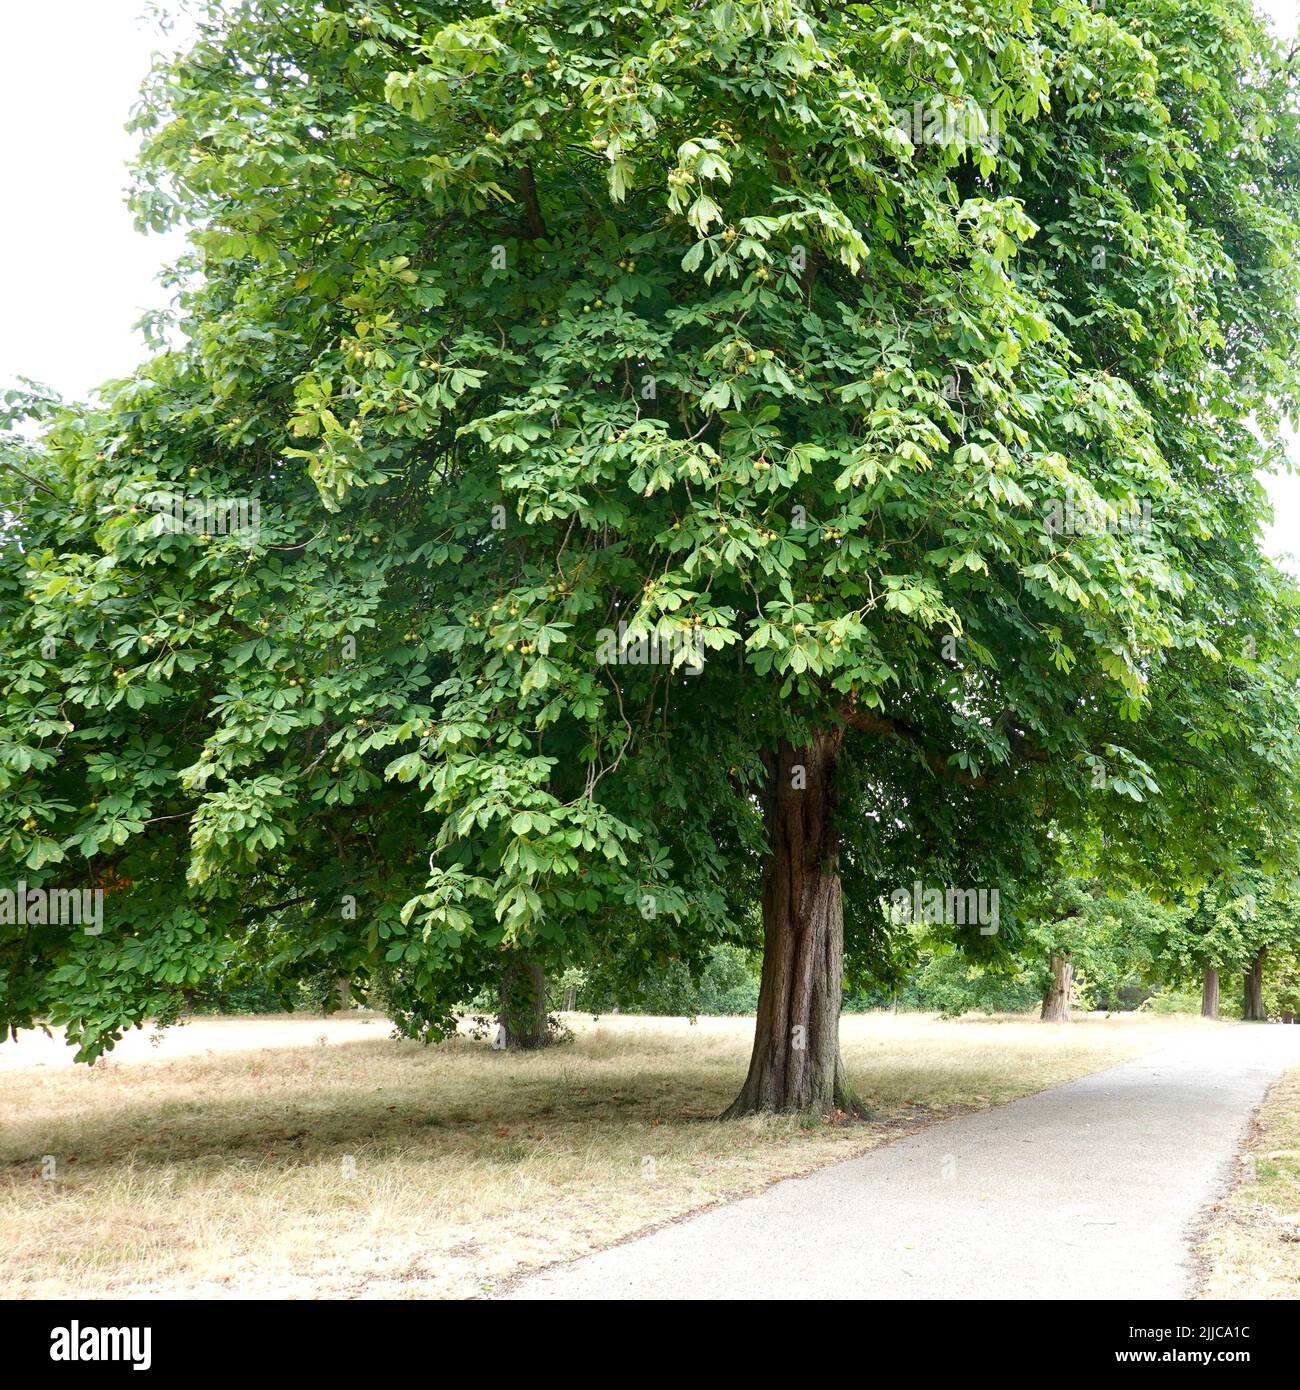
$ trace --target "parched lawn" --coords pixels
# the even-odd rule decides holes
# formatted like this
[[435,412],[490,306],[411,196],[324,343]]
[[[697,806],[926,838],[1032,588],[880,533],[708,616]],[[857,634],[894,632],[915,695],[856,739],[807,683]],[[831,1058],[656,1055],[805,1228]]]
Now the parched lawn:
[[569,1016],[576,1041],[540,1054],[503,1054],[466,1037],[430,1049],[390,1038],[382,1018],[208,1020],[170,1030],[155,1050],[141,1033],[95,1068],[68,1067],[56,1045],[35,1035],[0,1047],[0,1296],[466,1297],[487,1293],[516,1273],[608,1245],[634,1232],[858,1152],[946,1115],[998,1103],[1084,1074],[1148,1049],[1192,1021],[1127,1017],[1054,1026],[1020,1019],[941,1022],[923,1015],[846,1016],[841,1033],[848,1072],[878,1118],[867,1125],[768,1118],[722,1123],[715,1118],[739,1089],[747,1064],[753,1020]]
[[1285,1073],[1270,1089],[1241,1156],[1233,1189],[1215,1208],[1199,1253],[1202,1269],[1200,1297],[1213,1299],[1300,1298],[1300,1067]]

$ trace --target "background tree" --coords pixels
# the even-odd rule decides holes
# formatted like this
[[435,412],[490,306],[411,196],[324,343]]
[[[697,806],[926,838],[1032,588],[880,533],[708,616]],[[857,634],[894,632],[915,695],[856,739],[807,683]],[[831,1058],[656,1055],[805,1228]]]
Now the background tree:
[[500,981],[497,1021],[499,1032],[493,1044],[505,1049],[534,1050],[548,1045],[553,1040],[544,967],[533,960],[507,958]]
[[1071,1004],[1078,996],[1086,1007],[1115,1007],[1125,989],[1130,989],[1148,973],[1151,945],[1160,926],[1178,915],[1177,909],[1165,908],[1140,891],[1118,885],[1108,887],[1100,877],[1065,877],[1055,886],[1043,916],[1026,930],[1019,954],[1038,983],[1041,1001],[1040,1015],[1043,1021],[1069,1022]]
[[1153,943],[1153,972],[1166,983],[1201,986],[1203,1017],[1218,1017],[1224,975],[1241,976],[1243,983],[1242,1016],[1249,1021],[1267,1018],[1264,1001],[1264,970],[1270,951],[1277,951],[1284,961],[1293,954],[1300,935],[1295,892],[1290,879],[1273,878],[1252,865],[1239,863],[1233,871],[1220,874],[1211,884],[1189,897],[1186,906],[1163,921]]

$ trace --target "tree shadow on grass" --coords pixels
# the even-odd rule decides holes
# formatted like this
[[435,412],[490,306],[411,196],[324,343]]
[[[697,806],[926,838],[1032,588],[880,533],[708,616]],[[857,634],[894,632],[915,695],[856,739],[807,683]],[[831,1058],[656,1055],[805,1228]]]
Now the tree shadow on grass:
[[25,1116],[0,1141],[0,1166],[12,1173],[39,1167],[44,1154],[80,1172],[123,1164],[178,1164],[215,1159],[228,1162],[321,1161],[362,1151],[372,1156],[418,1148],[450,1154],[462,1148],[479,1158],[515,1161],[531,1142],[565,1149],[588,1145],[597,1124],[611,1140],[618,1132],[667,1131],[713,1119],[732,1084],[675,1072],[629,1056],[626,1070],[604,1060],[598,1068],[566,1066],[560,1054],[498,1055],[485,1045],[462,1042],[427,1049],[374,1039],[264,1054],[229,1054],[119,1067],[72,1082],[79,1094],[57,1097],[56,1114],[40,1115],[39,1097],[28,1101]]

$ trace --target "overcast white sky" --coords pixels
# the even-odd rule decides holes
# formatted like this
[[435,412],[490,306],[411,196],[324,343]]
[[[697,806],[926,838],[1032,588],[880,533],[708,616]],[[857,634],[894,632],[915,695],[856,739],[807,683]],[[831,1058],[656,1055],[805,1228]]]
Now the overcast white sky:
[[[140,20],[147,0],[5,0],[0,16],[0,131],[4,131],[3,168],[6,208],[0,230],[0,387],[20,374],[45,382],[68,396],[84,395],[104,379],[128,373],[144,354],[144,346],[131,327],[146,309],[165,306],[167,296],[154,279],[160,266],[179,253],[181,238],[137,235],[124,205],[125,167],[133,146],[123,127],[153,51],[165,42],[154,23]],[[1268,480],[1278,516],[1268,542],[1273,553],[1300,552],[1300,476],[1281,476]],[[1297,34],[1298,0],[1255,0],[1287,38]],[[1300,442],[1291,451],[1300,463]]]

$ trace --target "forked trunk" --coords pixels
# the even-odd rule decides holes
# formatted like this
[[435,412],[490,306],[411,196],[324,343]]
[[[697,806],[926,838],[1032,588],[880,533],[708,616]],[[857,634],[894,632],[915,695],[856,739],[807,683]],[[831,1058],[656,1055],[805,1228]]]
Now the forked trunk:
[[544,967],[535,961],[512,959],[504,966],[500,988],[498,1020],[498,1046],[503,1049],[537,1049],[547,1046],[550,1040]]
[[1243,1020],[1248,1021],[1266,1021],[1267,1015],[1264,1004],[1262,986],[1264,964],[1267,952],[1265,947],[1259,951],[1250,966],[1244,971]]
[[862,1118],[867,1112],[848,1085],[840,1055],[838,1033],[843,981],[843,923],[837,840],[833,822],[835,803],[835,768],[841,734],[818,734],[807,748],[795,749],[785,742],[768,758],[764,813],[769,845],[763,876],[764,951],[753,1051],[745,1085],[725,1118],[761,1112],[830,1114],[838,1110]]
[[1204,970],[1201,1008],[1200,1012],[1202,1017],[1217,1019],[1219,1014],[1220,981],[1218,968],[1206,966]]
[[1051,979],[1044,997],[1041,1013],[1041,1021],[1070,1022],[1070,1002],[1074,966],[1068,952],[1051,953],[1049,964],[1051,972]]

